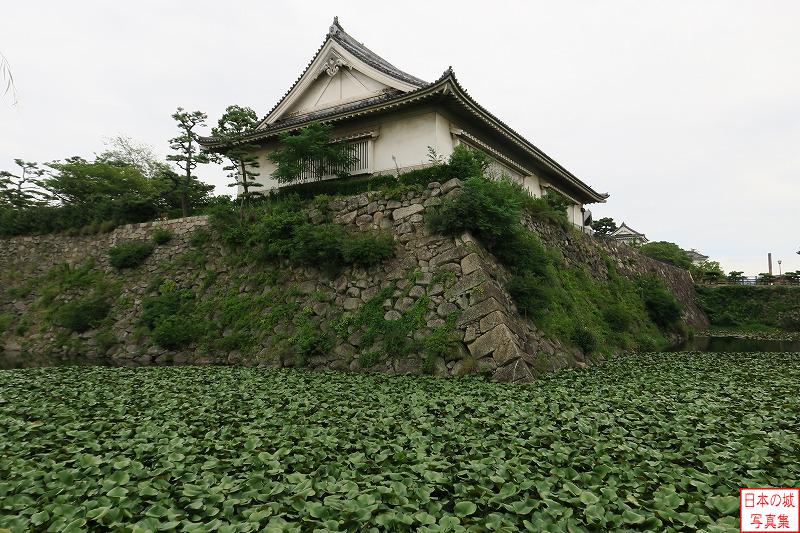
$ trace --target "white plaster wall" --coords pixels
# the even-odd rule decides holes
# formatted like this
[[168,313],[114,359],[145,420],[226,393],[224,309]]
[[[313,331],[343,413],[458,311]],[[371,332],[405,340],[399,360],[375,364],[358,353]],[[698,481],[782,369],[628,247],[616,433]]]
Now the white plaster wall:
[[446,126],[441,122],[445,119],[433,110],[416,114],[394,116],[380,124],[380,133],[374,144],[373,172],[382,172],[393,171],[397,168],[414,168],[429,164],[428,153],[428,146],[432,147],[441,155],[449,156],[452,151],[452,141],[449,134],[449,122],[447,126],[447,137],[442,132]]
[[[350,133],[366,131],[376,131],[379,135],[373,139],[372,162],[372,173],[395,172],[396,168],[404,170],[426,166],[430,163],[428,156],[428,146],[432,147],[445,159],[453,152],[453,141],[450,132],[450,122],[440,114],[432,110],[423,110],[412,113],[397,114],[380,121],[365,122],[358,124],[351,124],[347,128],[334,130],[333,137]],[[257,190],[264,192],[279,187],[280,183],[270,177],[276,166],[268,159],[268,154],[277,148],[277,142],[272,142],[259,149],[256,153],[259,163],[257,181],[263,185]]]

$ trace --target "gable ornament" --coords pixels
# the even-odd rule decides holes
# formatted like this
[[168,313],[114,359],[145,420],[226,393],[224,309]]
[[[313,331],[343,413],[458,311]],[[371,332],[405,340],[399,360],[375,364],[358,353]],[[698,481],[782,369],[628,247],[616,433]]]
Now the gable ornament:
[[330,78],[336,75],[341,67],[352,68],[351,65],[338,55],[331,53],[323,63],[318,71],[317,76],[321,75],[324,71]]

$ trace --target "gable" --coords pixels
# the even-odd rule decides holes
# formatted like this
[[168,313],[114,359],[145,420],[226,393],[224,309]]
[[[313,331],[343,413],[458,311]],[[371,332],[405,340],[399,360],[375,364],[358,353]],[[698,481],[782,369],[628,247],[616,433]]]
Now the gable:
[[303,114],[379,95],[386,90],[392,88],[385,84],[352,67],[337,67],[333,69],[325,69],[306,89],[303,93],[297,96],[292,105],[286,108],[286,116]]
[[299,79],[284,97],[262,121],[258,127],[262,128],[285,118],[330,108],[340,105],[376,96],[388,91],[407,92],[418,89],[419,85],[392,73],[390,69],[383,67],[368,55],[363,53],[355,54],[337,41],[344,34],[337,32],[329,35],[326,41]]

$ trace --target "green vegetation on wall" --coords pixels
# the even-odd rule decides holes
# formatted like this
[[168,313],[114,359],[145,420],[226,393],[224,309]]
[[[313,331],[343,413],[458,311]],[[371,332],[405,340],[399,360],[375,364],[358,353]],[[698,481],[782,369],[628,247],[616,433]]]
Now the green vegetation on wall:
[[558,251],[547,249],[535,234],[520,224],[522,214],[560,225],[566,231],[571,231],[558,198],[534,198],[517,184],[507,180],[492,180],[478,176],[467,180],[460,194],[445,200],[441,206],[426,217],[431,230],[445,234],[458,235],[466,231],[472,232],[513,274],[506,287],[515,300],[520,311],[529,316],[549,334],[578,346],[588,353],[594,352],[609,353],[618,349],[651,348],[664,345],[668,334],[674,333],[679,326],[680,310],[676,300],[654,276],[633,280],[620,276],[608,261],[608,283],[591,277],[583,268],[568,267]]
[[726,285],[708,286],[702,285],[696,287],[699,303],[715,326],[757,329],[780,329],[788,331],[800,331],[800,287],[790,286],[768,286]]
[[392,236],[383,232],[350,230],[339,224],[327,222],[312,223],[308,217],[308,212],[298,197],[290,197],[277,201],[264,201],[244,210],[219,209],[214,212],[212,222],[225,244],[243,257],[264,262],[286,261],[295,265],[319,267],[330,272],[337,272],[349,265],[366,268],[375,266],[394,256],[394,241]]
[[142,264],[152,253],[154,248],[152,243],[144,241],[128,241],[116,245],[110,248],[108,254],[109,263],[115,268],[120,269],[135,268]]

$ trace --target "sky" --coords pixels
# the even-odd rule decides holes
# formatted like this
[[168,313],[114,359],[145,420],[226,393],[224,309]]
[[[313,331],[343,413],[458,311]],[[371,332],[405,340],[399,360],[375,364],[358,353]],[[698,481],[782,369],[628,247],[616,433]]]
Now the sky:
[[[458,2],[264,1],[41,1],[6,4],[0,18],[0,50],[10,64],[17,90],[17,104],[0,94],[0,169],[12,169],[14,157],[42,163],[75,155],[89,157],[104,150],[104,138],[122,134],[152,146],[161,155],[168,154],[168,139],[177,133],[170,116],[178,106],[208,113],[211,125],[230,103],[252,107],[262,117],[294,82],[321,44],[335,14],[346,31],[403,70],[432,82],[451,64],[462,85],[481,104],[598,191],[611,193],[608,203],[590,206],[595,218],[609,216],[646,234],[650,240],[665,240],[700,251],[720,262],[726,271],[739,270],[751,275],[766,271],[768,251],[783,271],[800,270],[800,236],[796,217],[800,193],[800,2],[792,0],[697,0],[649,1],[595,0]],[[208,166],[197,173],[221,194],[231,194],[223,170]]]

